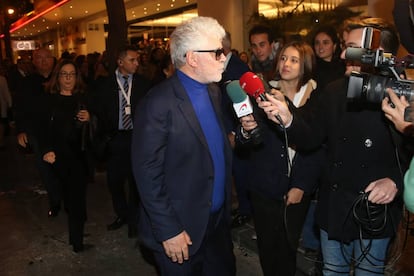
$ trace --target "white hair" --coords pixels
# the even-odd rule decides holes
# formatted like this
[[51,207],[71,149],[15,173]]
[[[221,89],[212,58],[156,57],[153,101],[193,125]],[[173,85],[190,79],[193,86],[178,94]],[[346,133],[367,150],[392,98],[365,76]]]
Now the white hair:
[[185,54],[189,51],[196,50],[203,46],[208,39],[217,39],[221,42],[225,35],[225,30],[218,22],[216,19],[209,17],[195,17],[177,26],[170,37],[170,49],[172,62],[176,68],[181,68],[186,62]]

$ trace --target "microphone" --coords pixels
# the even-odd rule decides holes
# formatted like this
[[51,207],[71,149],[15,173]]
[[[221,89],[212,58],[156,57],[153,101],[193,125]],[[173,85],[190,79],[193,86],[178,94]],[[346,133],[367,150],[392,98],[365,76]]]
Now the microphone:
[[242,89],[249,95],[255,98],[256,98],[260,97],[262,100],[266,100],[264,93],[268,92],[265,90],[265,86],[263,82],[259,77],[259,76],[251,72],[245,72],[240,78],[239,83]]
[[228,95],[230,99],[233,103],[233,108],[235,112],[237,117],[240,118],[248,115],[253,113],[253,108],[249,98],[242,88],[241,89],[240,85],[236,79],[235,81],[231,81],[226,87],[226,90]]
[[[240,78],[239,83],[242,89],[249,95],[255,98],[261,97],[259,98],[263,101],[267,101],[266,96],[265,98],[265,93],[269,93],[270,89],[268,84],[262,79],[257,75],[251,72],[245,72]],[[275,115],[275,116],[279,122],[282,126],[284,125],[283,121],[279,114]]]
[[[230,99],[233,103],[233,108],[235,112],[237,117],[240,118],[249,115],[253,113],[253,108],[249,98],[247,94],[243,90],[240,86],[239,81],[235,80],[227,84],[226,89],[228,95]],[[260,144],[262,141],[262,139],[259,127],[256,127],[248,132],[245,136],[242,130],[243,137],[247,139],[251,138],[252,142],[255,144]]]

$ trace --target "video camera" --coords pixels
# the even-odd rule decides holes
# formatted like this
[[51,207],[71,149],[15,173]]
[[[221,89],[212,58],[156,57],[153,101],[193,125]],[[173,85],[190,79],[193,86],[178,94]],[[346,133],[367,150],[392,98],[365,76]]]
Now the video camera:
[[414,101],[414,81],[401,79],[399,76],[400,71],[404,70],[408,65],[404,63],[397,63],[396,59],[389,53],[384,53],[384,50],[379,49],[381,32],[377,29],[370,27],[365,27],[363,33],[362,44],[363,48],[347,48],[345,54],[346,60],[356,60],[363,64],[371,65],[376,69],[374,74],[359,72],[352,72],[350,76],[348,85],[347,98],[352,99],[362,99],[372,103],[379,103],[387,96],[386,89],[391,88],[399,97],[404,96],[409,101]]

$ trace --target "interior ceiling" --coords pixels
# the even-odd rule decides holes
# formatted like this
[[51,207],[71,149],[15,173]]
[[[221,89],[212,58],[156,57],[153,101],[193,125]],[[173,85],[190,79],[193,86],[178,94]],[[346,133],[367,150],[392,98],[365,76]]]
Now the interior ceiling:
[[[11,28],[11,35],[13,39],[31,39],[45,32],[70,24],[81,19],[89,23],[106,24],[108,21],[105,0],[71,0],[66,3],[18,29]],[[126,10],[127,22],[136,22],[143,18],[149,19],[146,21],[132,24],[132,26],[162,27],[171,26],[175,26],[184,20],[188,17],[197,16],[196,5],[197,0],[124,0]],[[269,10],[269,14],[264,13],[266,16],[271,15],[271,10],[280,9],[282,5],[282,1],[278,0],[259,0],[259,12]],[[168,12],[172,10],[180,10],[179,14],[175,16],[170,16]],[[158,19],[151,19],[151,16],[156,16],[160,14],[164,14],[162,21]],[[343,1],[340,0],[325,0],[324,2],[335,2],[335,6]],[[297,1],[288,2],[295,6]],[[309,1],[310,4],[318,1]],[[111,0],[115,2],[120,0]]]
[[[95,23],[104,24],[108,22],[105,0],[70,0],[70,1],[40,17],[24,26],[14,31],[12,25],[11,30],[11,35],[13,39],[24,39],[33,38],[44,32],[66,25],[79,20],[85,20],[89,23]],[[178,9],[196,4],[196,0],[159,0],[155,1],[151,0],[124,0],[126,11],[127,21],[137,20],[138,18],[147,17],[174,9]],[[115,1],[119,0],[111,0]]]

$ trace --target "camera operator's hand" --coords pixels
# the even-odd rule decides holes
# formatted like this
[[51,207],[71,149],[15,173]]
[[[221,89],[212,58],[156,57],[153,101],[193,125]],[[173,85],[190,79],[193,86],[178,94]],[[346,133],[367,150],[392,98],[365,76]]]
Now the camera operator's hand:
[[377,180],[370,183],[365,190],[365,192],[370,192],[368,199],[370,202],[378,204],[387,204],[393,201],[398,191],[398,190],[394,181],[389,178],[383,178],[378,180]]
[[266,94],[265,93],[267,101],[262,101],[259,96],[257,99],[258,106],[264,110],[267,115],[268,119],[269,119],[278,124],[280,124],[279,119],[278,121],[277,116],[281,116],[280,117],[284,123],[285,127],[289,127],[293,119],[293,116],[290,111],[286,102],[283,94],[279,91],[275,89],[271,89],[272,95]]
[[385,97],[382,102],[382,110],[384,111],[385,115],[394,125],[397,130],[402,133],[408,133],[408,130],[413,127],[412,123],[404,121],[404,114],[406,107],[410,106],[404,95],[400,98],[396,95],[392,89],[388,88],[387,91],[389,97]]

